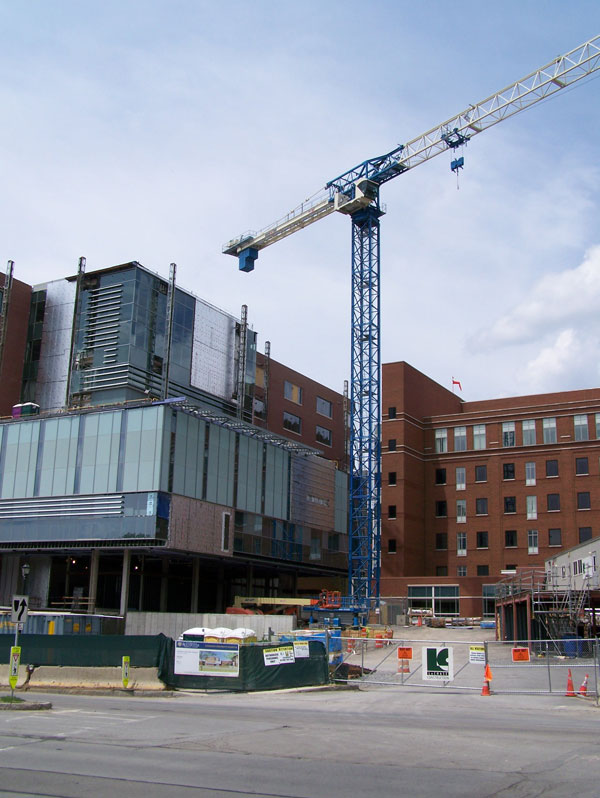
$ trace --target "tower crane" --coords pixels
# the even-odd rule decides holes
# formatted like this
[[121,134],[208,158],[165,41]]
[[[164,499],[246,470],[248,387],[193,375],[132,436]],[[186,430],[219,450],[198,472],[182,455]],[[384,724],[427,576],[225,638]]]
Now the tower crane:
[[[475,135],[555,94],[600,69],[600,36],[596,36],[544,66],[405,144],[396,147],[386,154],[366,160],[326,183],[324,188],[273,224],[257,232],[244,233],[224,244],[223,253],[238,257],[240,271],[252,271],[260,250],[337,211],[350,217],[352,230],[350,483],[349,490],[349,588],[351,605],[364,611],[379,604],[380,559],[380,409],[380,217],[384,214],[379,197],[380,186],[437,155],[463,146]],[[459,156],[450,163],[456,173],[465,163]]]

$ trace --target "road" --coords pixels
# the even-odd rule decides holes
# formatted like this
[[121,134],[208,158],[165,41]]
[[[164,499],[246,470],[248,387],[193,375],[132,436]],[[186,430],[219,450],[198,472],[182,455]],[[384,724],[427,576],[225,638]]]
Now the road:
[[53,701],[52,711],[0,711],[0,796],[91,796],[95,798],[197,796],[201,798],[343,798],[358,796],[429,798],[492,798],[562,798],[566,796],[597,798],[600,792],[600,711],[593,701],[559,696],[482,696],[475,694],[374,687],[363,690],[340,689],[239,694],[176,693],[171,697],[115,695],[27,694],[28,699]]

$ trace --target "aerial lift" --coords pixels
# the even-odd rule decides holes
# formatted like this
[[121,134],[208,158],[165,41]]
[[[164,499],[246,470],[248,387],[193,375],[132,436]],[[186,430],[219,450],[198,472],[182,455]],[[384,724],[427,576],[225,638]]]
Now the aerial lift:
[[[326,183],[325,187],[275,223],[258,232],[247,232],[229,241],[223,248],[223,253],[238,257],[240,271],[252,271],[260,250],[337,211],[350,217],[352,225],[351,388],[349,518],[349,597],[342,603],[364,611],[378,608],[380,589],[380,423],[381,411],[380,388],[380,217],[385,213],[380,204],[379,189],[383,184],[441,153],[451,150],[454,155],[475,135],[557,93],[600,69],[600,36],[596,36],[546,65],[407,143],[396,147],[384,155],[366,160]],[[451,170],[457,173],[465,165],[462,154],[451,161]]]

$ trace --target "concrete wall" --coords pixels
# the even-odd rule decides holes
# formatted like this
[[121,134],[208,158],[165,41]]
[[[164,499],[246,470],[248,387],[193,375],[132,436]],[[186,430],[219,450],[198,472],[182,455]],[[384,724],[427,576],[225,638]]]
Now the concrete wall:
[[155,635],[161,633],[176,640],[187,629],[195,627],[205,627],[209,628],[224,627],[234,629],[240,627],[253,629],[256,633],[259,640],[268,637],[269,628],[276,634],[285,633],[295,628],[297,619],[293,616],[283,615],[233,615],[209,613],[200,613],[196,614],[186,613],[134,612],[127,612],[125,635]]

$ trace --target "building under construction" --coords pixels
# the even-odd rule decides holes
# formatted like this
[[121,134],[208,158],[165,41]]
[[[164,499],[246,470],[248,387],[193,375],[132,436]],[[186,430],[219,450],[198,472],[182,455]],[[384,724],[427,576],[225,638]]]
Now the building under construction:
[[518,569],[496,585],[496,611],[499,638],[503,640],[517,640],[527,644],[537,640],[553,640],[558,641],[573,638],[597,638],[600,619],[600,577],[597,567],[600,538],[595,538],[547,560],[544,568]]

